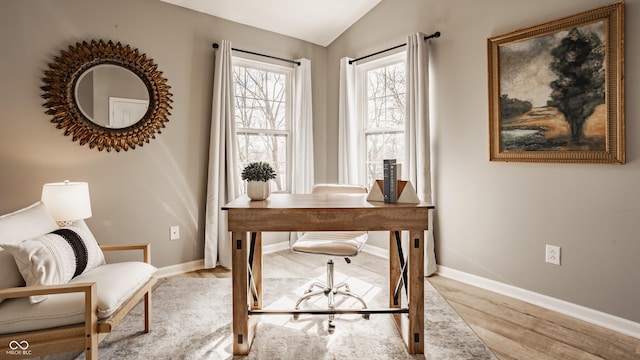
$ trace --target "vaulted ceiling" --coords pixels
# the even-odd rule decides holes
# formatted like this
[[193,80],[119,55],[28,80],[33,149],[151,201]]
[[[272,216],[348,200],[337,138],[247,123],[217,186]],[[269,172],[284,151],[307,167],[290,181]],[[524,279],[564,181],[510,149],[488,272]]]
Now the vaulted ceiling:
[[327,46],[382,0],[160,0],[162,1],[250,26],[300,39],[323,46]]

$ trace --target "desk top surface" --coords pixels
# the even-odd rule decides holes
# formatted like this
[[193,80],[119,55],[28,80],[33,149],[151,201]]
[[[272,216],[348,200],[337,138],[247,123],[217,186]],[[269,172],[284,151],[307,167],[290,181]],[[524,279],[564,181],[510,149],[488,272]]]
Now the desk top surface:
[[356,208],[360,209],[365,208],[412,207],[417,208],[434,208],[433,205],[423,202],[416,204],[399,203],[395,204],[390,204],[382,202],[366,201],[367,194],[291,194],[277,193],[271,195],[268,199],[260,201],[251,201],[245,194],[223,206],[221,210],[240,209],[343,209]]

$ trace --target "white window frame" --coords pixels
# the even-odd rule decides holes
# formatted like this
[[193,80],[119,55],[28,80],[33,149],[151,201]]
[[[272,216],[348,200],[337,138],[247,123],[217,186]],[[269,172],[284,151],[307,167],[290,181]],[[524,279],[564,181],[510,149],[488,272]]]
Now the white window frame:
[[[368,172],[366,135],[371,134],[389,132],[390,128],[383,128],[376,130],[367,130],[366,127],[368,114],[367,83],[367,73],[372,70],[398,63],[406,63],[406,50],[361,64],[356,65],[356,94],[357,104],[358,134],[358,147],[359,151],[358,158],[358,163],[361,165],[358,171],[358,180],[367,186],[372,186],[366,182],[373,182],[366,177]],[[404,164],[407,159],[397,159],[399,164]],[[403,131],[403,135],[406,131],[406,125]],[[405,147],[405,157],[407,150]]]
[[272,186],[272,191],[276,192],[291,193],[292,173],[292,152],[293,134],[292,130],[293,116],[293,94],[294,78],[295,72],[293,68],[255,60],[234,56],[232,56],[232,65],[251,68],[264,71],[280,73],[286,75],[287,80],[285,97],[286,105],[285,109],[286,125],[286,130],[256,129],[236,129],[236,136],[240,133],[263,135],[283,135],[287,137],[286,156],[286,163],[285,186],[282,191],[275,191]]

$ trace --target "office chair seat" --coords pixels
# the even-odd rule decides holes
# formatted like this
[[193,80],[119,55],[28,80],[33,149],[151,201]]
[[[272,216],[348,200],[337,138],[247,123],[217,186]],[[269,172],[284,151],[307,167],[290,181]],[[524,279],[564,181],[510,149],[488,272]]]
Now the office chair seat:
[[[349,258],[357,255],[365,244],[368,238],[368,233],[363,231],[339,231],[335,232],[308,232],[301,236],[291,247],[293,251],[303,253],[342,257],[349,263]],[[341,295],[354,298],[362,304],[363,308],[367,308],[365,301],[358,295],[350,291],[349,285],[345,282],[334,284],[334,263],[332,257],[326,263],[326,282],[315,281],[298,300],[294,308],[298,310],[303,301],[317,295],[324,294],[328,299],[329,310],[335,310],[335,295]],[[316,185],[313,190],[313,194],[320,194],[368,193],[364,186],[346,185],[331,185]],[[335,327],[334,314],[329,314],[328,332],[333,334]],[[369,318],[369,314],[362,314],[365,319]],[[294,319],[299,318],[296,313]],[[314,287],[319,289],[314,291]]]
[[297,252],[319,254],[331,256],[348,257],[356,256],[367,241],[368,236],[367,232],[362,231],[358,232],[353,232],[343,231],[341,232],[310,232],[306,233],[297,241],[293,244],[292,249]]

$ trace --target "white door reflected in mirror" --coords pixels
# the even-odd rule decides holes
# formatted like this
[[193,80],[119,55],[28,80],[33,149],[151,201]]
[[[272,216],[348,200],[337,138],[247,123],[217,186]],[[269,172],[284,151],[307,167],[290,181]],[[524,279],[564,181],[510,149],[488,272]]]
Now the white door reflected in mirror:
[[109,97],[109,121],[106,127],[113,128],[123,128],[135,123],[139,120],[143,118],[148,108],[149,100],[123,98],[113,97]]

